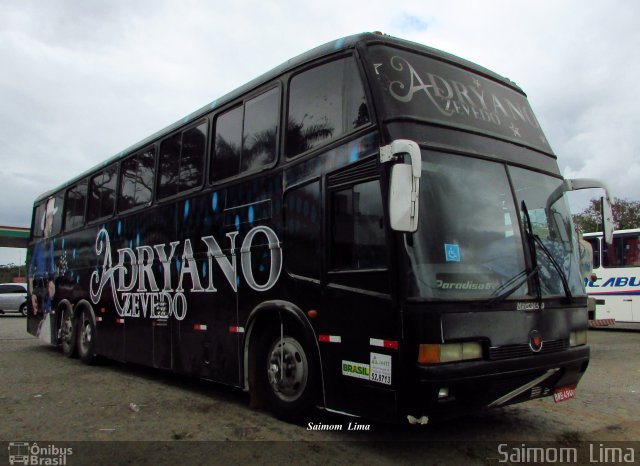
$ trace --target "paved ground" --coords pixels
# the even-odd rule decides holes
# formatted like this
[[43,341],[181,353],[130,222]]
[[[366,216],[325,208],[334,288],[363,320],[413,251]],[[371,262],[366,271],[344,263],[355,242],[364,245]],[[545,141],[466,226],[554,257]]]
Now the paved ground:
[[[139,366],[111,363],[89,368],[77,360],[65,358],[55,349],[26,334],[24,318],[0,315],[0,465],[9,460],[3,442],[31,441],[44,445],[77,441],[75,455],[67,461],[68,465],[93,463],[132,464],[166,464],[178,460],[199,464],[213,463],[262,462],[322,464],[414,464],[500,464],[496,446],[500,441],[519,446],[524,442],[561,441],[568,445],[619,440],[640,441],[640,333],[591,331],[588,338],[593,350],[591,364],[573,400],[558,405],[548,398],[492,411],[462,419],[420,427],[371,424],[367,432],[341,432],[309,431],[306,426],[283,423],[263,412],[250,409],[247,395],[235,389]],[[351,419],[319,412],[311,421],[348,426]],[[137,404],[138,411],[129,409],[129,403]],[[640,460],[640,442],[635,456]],[[85,441],[119,441],[93,443]]]

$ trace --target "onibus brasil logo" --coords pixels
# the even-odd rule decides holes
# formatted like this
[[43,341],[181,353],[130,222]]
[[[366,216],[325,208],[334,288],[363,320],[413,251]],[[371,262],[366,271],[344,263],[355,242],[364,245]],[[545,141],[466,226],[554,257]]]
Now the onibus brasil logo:
[[[230,252],[227,257],[214,236],[205,236],[200,239],[206,246],[206,266],[209,273],[200,270],[194,256],[191,239],[153,245],[144,245],[133,248],[122,248],[117,250],[117,262],[113,259],[109,234],[103,227],[97,234],[95,246],[96,255],[103,258],[102,267],[95,270],[91,275],[90,294],[91,301],[96,304],[100,301],[105,286],[109,283],[117,313],[122,317],[174,318],[181,321],[187,315],[187,302],[183,285],[188,275],[192,285],[189,291],[193,293],[217,293],[213,272],[214,263],[218,266],[230,287],[237,293],[238,289],[238,261],[245,281],[251,289],[262,292],[271,289],[278,280],[282,267],[282,251],[279,239],[271,228],[264,226],[256,226],[247,233],[238,251],[236,244],[239,231],[226,233]],[[266,236],[267,243],[257,243],[269,247],[269,275],[265,283],[260,283],[256,280],[252,264],[252,249],[259,236]],[[174,275],[171,265],[175,258],[180,258],[177,286],[173,289]],[[157,261],[162,264],[161,277],[156,277],[152,267]],[[240,261],[236,260],[239,252]]]
[[13,465],[17,464],[30,465],[57,466],[63,466],[67,464],[67,457],[73,455],[73,448],[69,447],[58,447],[54,445],[38,445],[38,443],[20,442],[10,442],[8,446],[9,464]]

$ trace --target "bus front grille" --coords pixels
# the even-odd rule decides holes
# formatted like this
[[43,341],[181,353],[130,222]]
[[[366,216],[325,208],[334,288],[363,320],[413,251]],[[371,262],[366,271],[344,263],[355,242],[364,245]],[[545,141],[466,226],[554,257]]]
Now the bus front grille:
[[499,347],[493,347],[489,348],[489,360],[497,360],[522,357],[531,356],[537,354],[546,354],[561,351],[567,349],[569,345],[569,340],[551,340],[549,341],[543,341],[542,349],[536,353],[530,348],[528,344],[503,346]]

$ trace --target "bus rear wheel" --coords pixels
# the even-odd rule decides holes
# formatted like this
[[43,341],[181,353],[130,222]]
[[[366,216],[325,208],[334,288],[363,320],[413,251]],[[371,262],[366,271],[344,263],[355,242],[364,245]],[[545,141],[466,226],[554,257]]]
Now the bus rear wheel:
[[80,314],[78,337],[77,345],[79,357],[82,362],[89,365],[95,363],[96,359],[95,346],[96,348],[96,331],[91,314],[86,308]]
[[288,421],[298,421],[312,411],[314,403],[313,389],[315,376],[313,357],[309,350],[305,338],[294,328],[284,328],[282,334],[279,326],[272,325],[267,327],[257,341],[254,358],[256,374],[255,380],[260,398],[264,403],[278,418]]
[[64,307],[61,314],[59,333],[59,339],[63,354],[68,357],[74,357],[76,353],[76,341],[77,327],[76,327],[72,309],[68,307]]

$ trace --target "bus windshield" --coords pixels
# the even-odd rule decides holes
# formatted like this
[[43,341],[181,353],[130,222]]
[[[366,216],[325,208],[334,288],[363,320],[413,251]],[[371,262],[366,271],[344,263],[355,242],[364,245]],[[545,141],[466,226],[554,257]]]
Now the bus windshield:
[[[422,180],[420,195],[420,224],[417,233],[405,235],[404,243],[408,265],[407,270],[408,296],[415,298],[454,300],[491,299],[501,292],[501,287],[526,270],[527,265],[517,206],[525,199],[532,221],[534,234],[538,236],[564,272],[572,294],[583,294],[577,262],[574,257],[575,238],[572,234],[569,212],[564,197],[548,208],[544,202],[562,180],[519,168],[509,167],[501,163],[430,151],[423,151]],[[536,248],[541,294],[545,297],[565,294],[557,271],[541,248]],[[522,279],[520,286],[510,295],[511,299],[535,294],[527,288],[527,281]],[[515,191],[515,200],[510,183],[509,176]]]

